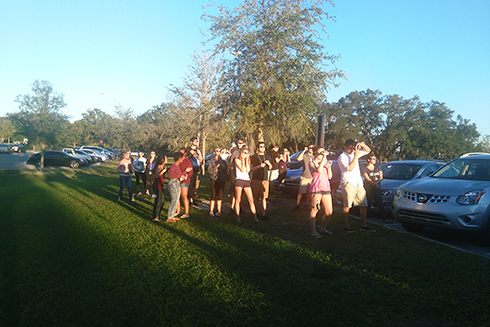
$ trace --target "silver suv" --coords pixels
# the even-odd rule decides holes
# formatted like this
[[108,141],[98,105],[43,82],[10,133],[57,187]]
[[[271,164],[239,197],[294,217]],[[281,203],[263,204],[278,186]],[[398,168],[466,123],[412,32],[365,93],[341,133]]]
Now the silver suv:
[[394,216],[408,231],[419,232],[427,226],[457,230],[479,232],[486,244],[490,242],[490,155],[474,155],[455,159],[444,166],[431,176],[426,178],[406,183],[399,187],[393,200]]

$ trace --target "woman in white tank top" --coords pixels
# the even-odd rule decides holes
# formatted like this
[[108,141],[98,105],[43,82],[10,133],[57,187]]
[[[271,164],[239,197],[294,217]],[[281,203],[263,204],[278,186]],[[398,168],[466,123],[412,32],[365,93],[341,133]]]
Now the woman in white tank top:
[[242,191],[244,191],[247,197],[254,220],[257,223],[261,223],[257,218],[256,214],[256,210],[253,199],[252,191],[250,185],[250,178],[249,174],[250,170],[250,166],[249,149],[244,146],[240,151],[240,156],[235,159],[236,171],[235,195],[236,199],[235,204],[235,208],[237,216],[237,223],[240,224],[241,223],[240,214],[240,205],[241,201]]

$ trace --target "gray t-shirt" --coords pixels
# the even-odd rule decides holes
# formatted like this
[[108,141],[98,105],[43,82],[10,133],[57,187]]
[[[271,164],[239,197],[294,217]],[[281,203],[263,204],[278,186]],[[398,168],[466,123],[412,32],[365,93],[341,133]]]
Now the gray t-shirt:
[[303,169],[302,178],[311,179],[312,179],[312,176],[310,171],[310,167],[309,163],[313,160],[314,156],[307,153],[304,153],[303,156]]

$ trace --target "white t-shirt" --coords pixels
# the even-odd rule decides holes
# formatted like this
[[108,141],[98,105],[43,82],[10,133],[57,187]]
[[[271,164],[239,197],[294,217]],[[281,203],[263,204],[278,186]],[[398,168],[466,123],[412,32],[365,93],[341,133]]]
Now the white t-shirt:
[[[349,155],[344,151],[338,158],[338,165],[342,175],[341,179],[341,183],[347,182],[352,185],[358,187],[363,187],[363,181],[358,161],[352,171],[349,171],[348,168],[350,164],[353,160],[355,155],[354,152]],[[361,153],[360,158],[369,152],[367,152],[361,149],[360,151]]]
[[145,172],[145,166],[147,159],[143,157],[142,158],[138,158],[134,160],[133,164],[135,171],[141,173]]

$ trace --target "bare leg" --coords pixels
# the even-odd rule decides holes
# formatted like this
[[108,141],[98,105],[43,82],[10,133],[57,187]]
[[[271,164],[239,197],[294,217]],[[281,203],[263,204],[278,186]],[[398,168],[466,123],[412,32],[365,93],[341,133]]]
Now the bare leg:
[[[253,215],[254,220],[258,222],[257,216],[256,213],[256,208],[254,204],[254,201],[252,191],[250,187],[247,187],[243,189],[248,199],[249,205],[250,205],[250,209]],[[238,197],[237,200],[238,202]]]
[[215,201],[216,200],[210,200],[210,214],[213,214],[214,213]]
[[362,227],[366,227],[367,225],[366,219],[367,215],[367,207],[363,206],[361,207],[360,208],[360,213],[361,225]]
[[324,214],[322,219],[322,223],[321,232],[325,233],[327,230],[326,228],[330,218],[333,213],[332,203],[331,196],[330,194],[326,194],[322,195],[322,202],[324,210]]
[[350,228],[349,223],[349,214],[350,208],[348,207],[343,207],[343,214],[342,214],[344,222],[344,228]]
[[222,200],[218,200],[216,201],[217,203],[217,212],[221,214]]
[[237,222],[241,221],[240,220],[240,206],[242,191],[243,188],[241,187],[236,186],[235,189],[235,198],[234,196],[235,202],[235,210],[237,217]]
[[187,215],[189,215],[189,204],[188,193],[189,189],[187,188],[181,188],[181,198],[183,202],[184,206],[184,213]]
[[309,220],[311,233],[312,236],[319,236],[318,232],[316,230],[316,216],[319,210],[317,208],[317,203],[321,202],[320,201],[320,196],[314,196],[312,201],[310,202],[311,204],[311,208],[309,216]]
[[297,198],[296,205],[299,206],[301,202],[302,196],[304,194],[298,193]]
[[262,216],[266,215],[267,205],[267,198],[263,198],[262,201]]

